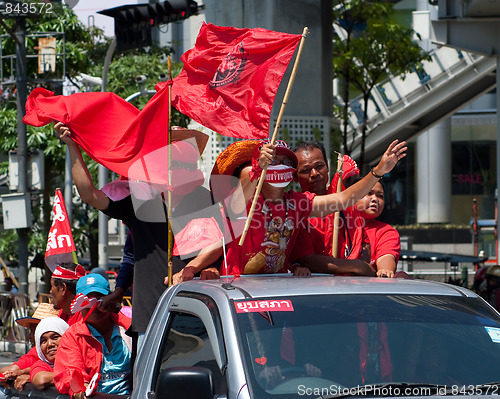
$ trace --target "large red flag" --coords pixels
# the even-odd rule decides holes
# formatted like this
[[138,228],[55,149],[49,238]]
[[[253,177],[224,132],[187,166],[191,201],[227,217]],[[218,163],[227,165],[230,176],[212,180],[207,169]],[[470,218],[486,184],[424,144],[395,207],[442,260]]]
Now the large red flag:
[[302,36],[271,31],[260,28],[250,29],[239,29],[231,27],[223,27],[203,23],[194,48],[186,52],[181,58],[184,64],[182,72],[174,80],[172,92],[172,104],[181,112],[187,115],[199,123],[223,135],[241,138],[264,139],[269,137],[269,124],[271,111],[277,90],[290,60]]
[[[77,144],[96,161],[119,174],[134,179],[143,178],[144,171],[140,171],[140,176],[131,176],[131,167],[136,164],[132,171],[138,171],[137,165],[144,162],[144,157],[167,145],[168,117],[168,85],[158,86],[158,91],[141,111],[115,94],[106,92],[82,93],[76,93],[69,96],[54,96],[54,93],[42,88],[37,88],[31,92],[26,104],[26,114],[22,122],[35,126],[43,126],[55,120],[65,123],[72,130],[72,137]],[[149,181],[160,183],[165,182],[165,173],[160,170],[160,176],[149,175]]]
[[45,256],[45,262],[51,271],[54,271],[58,264],[65,263],[70,263],[74,262],[73,253],[77,251],[74,243],[68,216],[61,191],[57,188],[55,195],[52,216],[52,224],[49,232]]

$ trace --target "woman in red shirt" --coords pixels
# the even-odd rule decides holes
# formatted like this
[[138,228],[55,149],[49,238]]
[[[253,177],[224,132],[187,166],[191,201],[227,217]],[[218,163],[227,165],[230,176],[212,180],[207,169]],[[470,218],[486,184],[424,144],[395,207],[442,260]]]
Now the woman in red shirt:
[[53,373],[53,366],[60,339],[69,326],[65,321],[58,317],[50,317],[42,320],[38,325],[35,331],[35,342],[39,360],[32,365],[30,369],[30,380],[37,389],[44,389],[54,384]]
[[382,212],[385,205],[384,192],[384,188],[379,180],[373,187],[368,194],[359,201],[355,205],[361,216],[364,220],[364,228],[369,240],[371,251],[371,265],[377,270],[377,276],[394,277],[397,265],[400,255],[400,237],[398,232],[390,225],[376,219]]

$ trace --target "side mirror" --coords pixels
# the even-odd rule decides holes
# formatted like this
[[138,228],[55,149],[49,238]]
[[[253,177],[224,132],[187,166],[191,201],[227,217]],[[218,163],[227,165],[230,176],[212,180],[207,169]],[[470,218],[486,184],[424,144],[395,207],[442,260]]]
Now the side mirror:
[[201,367],[174,367],[163,370],[160,374],[157,383],[155,395],[155,399],[213,399],[215,393],[212,378],[212,374],[209,369]]

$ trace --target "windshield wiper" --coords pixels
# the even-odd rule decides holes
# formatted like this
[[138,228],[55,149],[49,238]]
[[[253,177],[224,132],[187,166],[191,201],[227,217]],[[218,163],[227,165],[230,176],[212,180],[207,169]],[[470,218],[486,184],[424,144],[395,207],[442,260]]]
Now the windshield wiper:
[[345,387],[337,386],[337,393],[319,396],[317,399],[336,399],[350,397],[355,397],[359,396],[368,397],[378,396],[379,397],[402,396],[416,396],[445,395],[451,393],[450,387],[445,385],[422,383],[392,382],[394,383],[368,384],[363,386]]

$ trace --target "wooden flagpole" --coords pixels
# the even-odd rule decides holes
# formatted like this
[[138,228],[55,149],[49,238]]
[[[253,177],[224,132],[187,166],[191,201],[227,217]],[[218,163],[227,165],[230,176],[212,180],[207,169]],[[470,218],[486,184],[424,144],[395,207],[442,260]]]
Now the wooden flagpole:
[[[309,31],[308,27],[304,27],[301,39],[299,45],[297,55],[291,74],[278,116],[274,131],[270,142],[274,145],[276,141],[277,135],[289,96],[295,79],[305,39]],[[254,198],[250,209],[248,215],[242,235],[238,245],[242,246],[246,237],[257,202],[260,193],[263,185],[267,169],[267,165],[262,171],[254,196]]]
[[[338,244],[339,228],[340,212],[336,211],[334,214],[333,230],[332,247],[332,256],[337,258],[338,254]],[[342,174],[343,172],[342,167],[343,163],[343,159],[342,154],[338,153],[337,162],[337,172],[338,176],[337,185],[335,192],[336,193],[340,192],[342,187]]]
[[[168,87],[168,113],[169,111],[168,120],[168,129],[167,149],[168,156],[167,154],[168,185],[170,188],[171,178],[171,169],[170,165],[171,161],[171,108],[172,86],[171,63],[171,59],[170,54],[167,59],[168,61],[168,80],[169,78]],[[173,269],[172,255],[173,251],[173,233],[171,224],[170,219],[171,213],[171,193],[170,189],[167,189],[167,203],[168,241],[168,282],[167,286],[169,287],[172,285]]]

